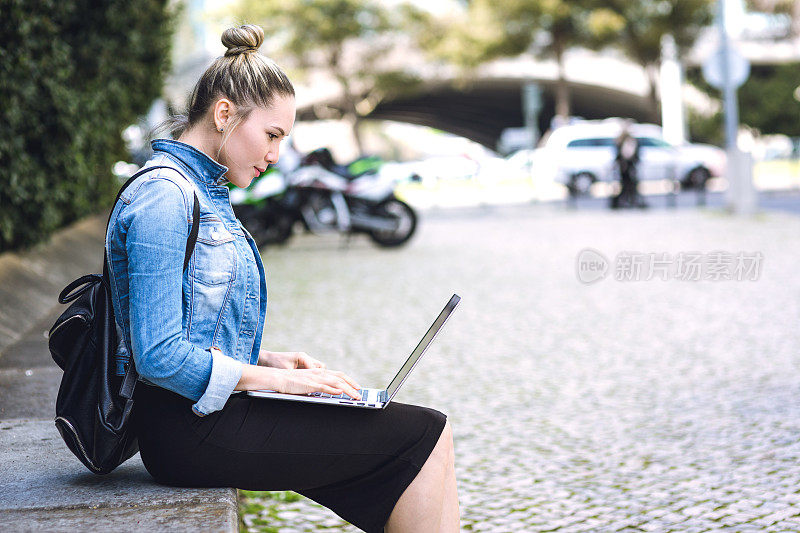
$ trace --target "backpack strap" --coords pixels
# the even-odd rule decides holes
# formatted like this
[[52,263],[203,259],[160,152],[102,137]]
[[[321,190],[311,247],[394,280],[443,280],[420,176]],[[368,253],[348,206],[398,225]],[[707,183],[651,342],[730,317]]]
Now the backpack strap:
[[[199,230],[199,216],[200,206],[196,191],[193,194],[194,200],[193,204],[192,227],[188,237],[186,246],[183,269],[185,271],[188,266],[189,261],[195,247],[197,237]],[[126,399],[132,398],[135,386],[138,379],[138,373],[135,368],[132,353],[120,390],[120,396]],[[161,165],[143,168],[128,179],[125,184],[121,187],[112,206],[112,212],[123,191],[138,177],[152,170],[160,168],[164,168],[176,171],[185,178],[181,172],[174,168],[168,166]],[[104,245],[104,256],[103,279],[108,291],[110,286],[108,272],[107,252]],[[107,235],[111,214],[109,214],[109,219],[107,223],[105,236]]]
[[199,209],[200,211],[199,201],[196,193],[194,193],[193,220],[191,231],[187,243],[186,249],[183,269],[186,270],[189,261],[194,249],[199,230]]
[[[196,243],[196,239],[199,231],[199,211],[200,207],[196,192],[194,192],[193,217],[191,232],[187,241],[184,262],[184,270],[186,269]],[[122,192],[138,177],[152,170],[162,168],[173,170],[177,172],[186,179],[189,180],[182,173],[173,167],[161,165],[143,168],[128,179],[118,192],[115,200],[112,206],[112,211],[121,196]],[[103,277],[108,280],[106,260],[106,254],[104,250],[104,268]],[[109,214],[105,234],[107,234],[110,222],[111,214]]]

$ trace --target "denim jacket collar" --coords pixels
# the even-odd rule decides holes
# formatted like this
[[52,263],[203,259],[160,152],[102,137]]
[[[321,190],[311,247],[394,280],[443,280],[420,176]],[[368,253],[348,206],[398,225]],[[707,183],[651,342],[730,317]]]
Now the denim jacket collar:
[[156,139],[151,142],[151,146],[154,152],[164,152],[174,157],[180,161],[195,173],[203,183],[210,185],[224,185],[228,180],[224,176],[228,168],[218,163],[206,154],[188,144],[174,140],[168,139]]

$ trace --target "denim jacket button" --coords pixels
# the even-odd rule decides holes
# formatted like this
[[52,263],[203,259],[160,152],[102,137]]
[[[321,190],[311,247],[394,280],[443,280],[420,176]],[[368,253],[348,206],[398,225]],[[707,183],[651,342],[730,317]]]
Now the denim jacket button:
[[210,236],[212,240],[219,240],[219,233],[215,230],[213,230]]

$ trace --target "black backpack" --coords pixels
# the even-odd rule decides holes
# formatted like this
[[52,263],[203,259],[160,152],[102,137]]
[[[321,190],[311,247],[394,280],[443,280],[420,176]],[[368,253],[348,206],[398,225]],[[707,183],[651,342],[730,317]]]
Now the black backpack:
[[[135,369],[132,356],[124,376],[117,376],[115,370],[115,357],[118,341],[109,281],[107,255],[104,247],[104,263],[102,276],[94,274],[85,275],[68,284],[59,295],[58,301],[63,304],[73,302],[56,321],[49,332],[49,349],[54,360],[64,371],[57,396],[55,424],[69,449],[95,474],[108,474],[138,451],[138,442],[130,422],[134,390],[138,375]],[[187,241],[184,263],[185,271],[194,248],[199,228],[199,202],[195,192],[191,232]],[[141,170],[135,174],[121,187],[113,206],[130,183],[145,172],[167,166],[153,166]]]

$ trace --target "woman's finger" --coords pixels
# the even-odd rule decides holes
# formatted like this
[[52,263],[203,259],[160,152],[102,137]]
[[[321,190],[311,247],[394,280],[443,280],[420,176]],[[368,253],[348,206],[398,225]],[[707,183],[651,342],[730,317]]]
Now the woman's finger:
[[340,372],[328,372],[319,379],[327,385],[340,389],[339,395],[343,392],[355,399],[360,398],[360,388],[354,386],[341,376],[344,375]]
[[342,387],[347,394],[355,399],[360,399],[360,392],[361,388],[354,382],[349,381],[346,379],[341,379]]
[[321,392],[333,395],[339,395],[344,393],[355,399],[360,399],[360,388],[354,380],[342,372],[326,370],[318,367],[310,369],[299,369],[289,370],[289,381],[294,383],[287,385],[291,392],[304,393]]
[[[328,385],[324,384],[319,387],[319,392],[321,392],[337,396],[345,392],[335,387]],[[318,392],[315,390],[311,392]]]
[[340,377],[347,383],[356,390],[360,391],[362,387],[359,385],[357,381],[348,375],[343,373],[339,373],[342,375]]
[[305,353],[298,353],[298,368],[325,368],[325,365],[320,361],[312,357]]

